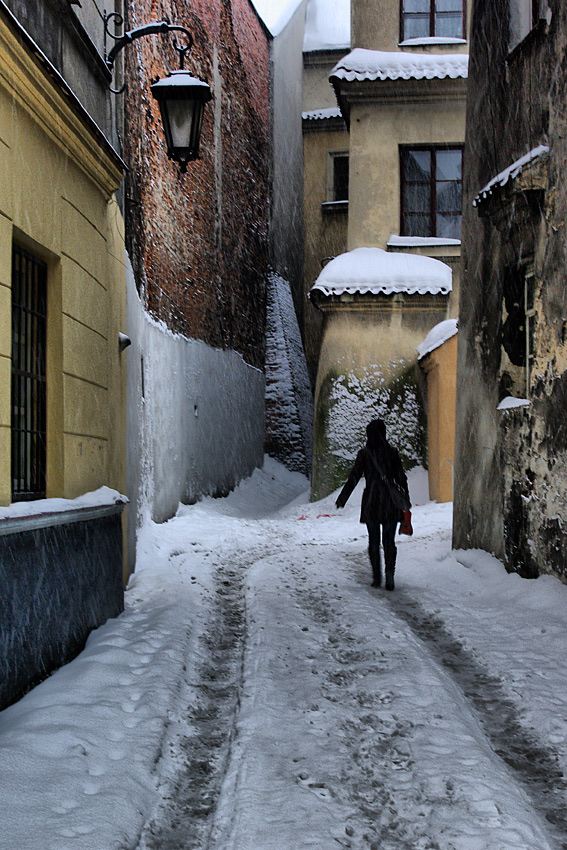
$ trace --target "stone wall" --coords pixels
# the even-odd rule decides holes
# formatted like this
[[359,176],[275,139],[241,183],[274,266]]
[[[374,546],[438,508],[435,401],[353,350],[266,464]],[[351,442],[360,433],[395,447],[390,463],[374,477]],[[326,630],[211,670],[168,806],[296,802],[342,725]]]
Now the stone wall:
[[[567,192],[561,177],[567,158],[565,104],[567,74],[564,59],[567,36],[567,8],[557,0],[550,0],[538,25],[512,51],[508,42],[509,4],[507,0],[475,6],[471,47],[464,197],[463,276],[460,312],[454,530],[455,547],[481,547],[503,558],[508,568],[530,578],[547,571],[567,579],[567,562],[565,554],[567,445],[564,420],[567,359],[566,333],[567,295],[565,291]],[[528,276],[533,306],[531,349],[531,367],[511,363],[506,344],[506,323],[512,308],[505,284],[510,271]],[[491,179],[540,144],[551,149],[473,207],[473,199]],[[504,412],[496,409],[506,395],[527,398],[527,405]]]
[[10,532],[6,528],[8,521],[4,518],[0,535],[0,709],[17,700],[28,690],[82,650],[90,631],[123,611],[121,505],[76,511],[74,520],[66,513],[10,520]]

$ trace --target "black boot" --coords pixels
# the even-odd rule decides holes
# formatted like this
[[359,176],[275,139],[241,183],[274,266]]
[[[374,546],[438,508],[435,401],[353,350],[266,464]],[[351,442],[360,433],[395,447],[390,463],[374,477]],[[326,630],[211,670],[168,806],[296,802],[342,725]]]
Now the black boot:
[[389,558],[390,563],[386,564],[386,581],[385,586],[387,591],[393,591],[395,587],[394,578],[396,559],[397,553],[395,548],[393,554]]

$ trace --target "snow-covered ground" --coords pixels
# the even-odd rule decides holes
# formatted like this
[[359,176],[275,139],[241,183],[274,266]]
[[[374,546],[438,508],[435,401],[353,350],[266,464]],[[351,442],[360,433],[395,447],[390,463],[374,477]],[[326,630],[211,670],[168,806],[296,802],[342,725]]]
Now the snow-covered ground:
[[426,503],[421,472],[412,475],[414,537],[399,539],[395,593],[370,588],[365,527],[358,524],[359,487],[344,510],[336,511],[333,498],[309,504],[306,479],[270,460],[227,498],[181,508],[169,523],[144,527],[140,537],[138,567],[127,592],[125,613],[93,633],[83,654],[0,715],[0,847],[9,850],[89,850],[195,848],[206,850],[293,850],[341,846],[361,850],[544,850],[566,846],[567,690],[567,587],[549,576],[531,582],[507,574],[500,563],[484,552],[451,552],[451,506]]

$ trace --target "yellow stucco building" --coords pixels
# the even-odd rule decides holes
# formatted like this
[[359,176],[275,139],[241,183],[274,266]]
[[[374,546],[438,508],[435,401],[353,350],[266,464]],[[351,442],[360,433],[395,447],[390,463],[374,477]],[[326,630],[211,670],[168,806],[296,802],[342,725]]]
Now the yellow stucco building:
[[126,299],[122,217],[113,195],[122,179],[122,163],[60,77],[52,73],[47,61],[32,57],[19,33],[0,18],[0,504],[6,505],[14,500],[56,497],[72,498],[103,485],[125,492],[125,364],[119,352],[119,333],[124,330]]
[[[343,206],[344,248],[336,238],[337,253],[329,251],[329,225],[322,230],[306,198],[306,251],[312,254],[305,273],[315,271],[315,256],[332,266],[332,255],[351,268],[346,289],[343,272],[338,276],[323,268],[312,281],[306,278],[306,293],[320,313],[315,403],[314,456],[312,484],[313,497],[321,497],[337,487],[364,437],[364,426],[371,416],[382,415],[408,466],[427,462],[426,410],[418,388],[416,349],[435,325],[458,315],[462,173],[462,150],[465,133],[466,82],[468,70],[466,4],[451,4],[441,14],[432,0],[416,13],[415,4],[390,0],[351,0],[351,50],[338,60],[328,75],[349,139],[343,146],[348,159],[348,199]],[[328,105],[318,117],[312,103],[304,140],[306,167],[318,154],[320,171],[325,146],[322,126],[327,120],[327,167],[337,145],[337,119]],[[437,260],[437,272],[445,284],[421,287],[416,285],[428,268],[420,260]],[[360,267],[358,250],[381,249],[373,255],[376,265],[357,280]],[[351,411],[349,418],[337,413],[341,407]],[[315,124],[319,129],[317,142],[312,141]],[[397,267],[391,260],[394,254],[401,260]]]

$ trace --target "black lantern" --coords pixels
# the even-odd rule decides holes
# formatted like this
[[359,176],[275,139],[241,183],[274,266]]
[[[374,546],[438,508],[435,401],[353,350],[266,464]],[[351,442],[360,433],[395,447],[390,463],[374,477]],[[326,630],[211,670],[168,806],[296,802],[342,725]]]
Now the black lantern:
[[[180,69],[172,72],[165,78],[159,80],[151,86],[152,93],[159,103],[166,139],[168,157],[180,163],[180,171],[185,173],[188,162],[194,160],[198,157],[200,135],[205,104],[212,99],[211,90],[207,83],[191,76],[183,67],[186,53],[190,50],[193,44],[193,39],[190,33],[185,27],[163,21],[151,23],[127,32],[121,37],[112,35],[108,27],[113,20],[121,28],[124,19],[117,13],[105,13],[104,18],[105,59],[108,69],[112,72],[115,60],[119,53],[133,41],[139,38],[156,34],[182,33],[186,42],[183,46],[174,42],[174,48],[179,53]],[[110,52],[106,52],[106,36],[114,38],[116,43]],[[123,85],[120,89],[110,89],[113,93],[120,94],[124,89]]]
[[200,135],[205,104],[212,99],[209,84],[191,76],[186,70],[177,70],[152,85],[151,90],[160,107],[167,146],[168,157],[180,163],[182,173],[186,170],[187,163],[198,158]]

